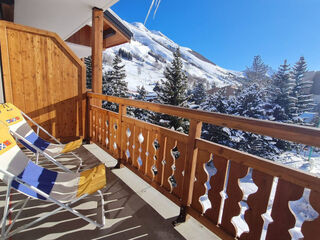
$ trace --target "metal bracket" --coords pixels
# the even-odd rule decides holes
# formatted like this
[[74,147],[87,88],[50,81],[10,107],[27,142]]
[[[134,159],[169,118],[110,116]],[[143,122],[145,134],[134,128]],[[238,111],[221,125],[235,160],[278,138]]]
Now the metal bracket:
[[177,226],[180,225],[180,224],[185,222],[186,220],[187,212],[186,214],[187,208],[186,206],[181,206],[180,209],[180,213],[176,220],[175,219],[172,223],[173,226]]

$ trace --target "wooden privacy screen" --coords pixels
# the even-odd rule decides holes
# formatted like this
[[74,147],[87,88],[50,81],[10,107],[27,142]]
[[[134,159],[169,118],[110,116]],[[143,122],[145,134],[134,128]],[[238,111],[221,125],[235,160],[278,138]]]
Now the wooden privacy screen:
[[0,21],[0,34],[1,54],[2,70],[5,93],[5,100],[14,104],[40,124],[56,137],[63,139],[71,138],[83,135],[84,130],[83,120],[85,115],[83,109],[85,102],[84,94],[85,90],[85,66],[77,56],[72,52],[61,38],[57,34],[50,32],[3,21]]

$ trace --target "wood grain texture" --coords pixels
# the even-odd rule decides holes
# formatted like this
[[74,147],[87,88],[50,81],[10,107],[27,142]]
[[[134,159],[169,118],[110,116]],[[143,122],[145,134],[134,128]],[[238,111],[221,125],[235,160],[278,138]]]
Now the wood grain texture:
[[179,141],[177,141],[177,148],[180,154],[178,158],[176,159],[175,164],[175,168],[174,177],[178,186],[173,189],[173,194],[181,199],[182,199],[182,195],[184,178],[186,161],[186,152],[187,146],[186,144]]
[[84,105],[82,104],[85,100],[83,97],[84,90],[82,86],[85,78],[85,66],[68,47],[56,34],[46,31],[2,21],[0,21],[0,39],[4,86],[5,90],[6,101],[13,103],[56,137],[61,139],[74,138],[79,135],[84,136],[83,119]]
[[227,193],[227,199],[225,200],[221,224],[222,228],[232,236],[236,236],[236,229],[232,222],[232,218],[240,214],[240,208],[239,203],[243,198],[243,193],[239,186],[239,179],[240,179],[246,176],[248,172],[248,168],[246,166],[230,161],[230,166],[227,184],[226,195]]
[[305,221],[302,226],[301,230],[305,240],[312,240],[320,236],[320,192],[315,191],[311,191],[309,199],[309,201],[314,210],[318,213],[318,217],[312,221]]
[[196,145],[201,149],[206,149],[211,152],[219,155],[236,162],[260,171],[272,176],[278,177],[287,181],[298,185],[304,187],[315,190],[320,192],[320,177],[310,173],[306,174],[306,173],[300,170],[290,167],[271,161],[243,152],[234,149],[218,144],[201,139],[196,139]]
[[276,191],[276,193],[272,209],[271,215],[273,222],[269,224],[267,231],[266,238],[268,240],[282,240],[291,239],[291,236],[288,230],[294,227],[296,221],[294,216],[289,208],[289,201],[295,201],[301,198],[304,189],[301,187],[281,179],[279,179]]
[[200,201],[200,197],[206,194],[207,189],[205,185],[205,183],[209,180],[209,176],[207,172],[205,170],[205,164],[210,161],[210,156],[211,154],[207,151],[203,150],[199,150],[198,153],[196,169],[195,174],[194,190],[192,199],[191,206],[200,213],[203,214],[204,210],[203,206]]
[[212,207],[205,212],[205,216],[209,219],[215,224],[218,224],[219,215],[220,211],[222,198],[220,194],[223,191],[225,184],[227,172],[227,166],[228,162],[227,159],[215,154],[213,154],[213,164],[217,171],[216,174],[212,176],[209,183],[210,183],[211,188],[208,192],[208,197],[211,203]]
[[89,93],[89,97],[105,100],[121,104],[122,103],[131,106],[148,110],[195,120],[212,124],[219,126],[231,128],[254,133],[281,139],[305,144],[307,145],[320,147],[320,129],[315,128],[282,123],[255,119],[236,116],[190,109],[174,106],[140,101],[131,99],[124,99],[112,96],[107,96],[100,94]]
[[164,175],[163,186],[167,191],[172,192],[173,188],[172,183],[171,185],[170,179],[174,172],[175,171],[171,168],[174,164],[174,158],[172,154],[172,150],[176,145],[176,140],[168,137],[166,143],[166,151],[164,161],[165,159],[165,163],[163,166],[164,171]]
[[264,221],[262,217],[262,214],[266,213],[267,209],[273,181],[273,177],[257,170],[252,170],[252,178],[254,183],[258,188],[257,192],[252,194],[248,197],[247,202],[249,209],[245,213],[244,217],[247,224],[249,228],[249,232],[245,233],[241,235],[240,239],[252,240],[256,239],[260,239],[261,235],[263,229]]

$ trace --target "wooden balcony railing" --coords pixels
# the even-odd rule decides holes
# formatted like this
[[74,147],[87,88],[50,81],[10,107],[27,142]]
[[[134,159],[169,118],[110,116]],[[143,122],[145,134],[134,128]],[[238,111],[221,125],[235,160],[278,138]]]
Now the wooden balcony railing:
[[[273,222],[269,224],[265,233],[266,239],[291,239],[290,229],[294,228],[296,217],[290,207],[289,202],[299,200],[306,189],[310,190],[309,202],[313,209],[320,214],[320,184],[320,178],[271,161],[204,140],[200,138],[202,122],[218,125],[273,137],[313,146],[320,147],[320,133],[319,129],[226,115],[133,100],[88,93],[88,117],[87,126],[90,139],[115,157],[123,164],[166,196],[181,207],[181,214],[176,221],[184,220],[186,214],[191,215],[220,237],[224,239],[259,239],[263,233],[264,223],[263,216],[271,206],[271,215]],[[188,135],[135,119],[127,116],[126,112],[127,106],[131,106],[152,111],[186,118],[190,120],[190,129]],[[320,215],[314,219],[303,223],[301,231],[305,239],[314,239],[320,235]],[[239,180],[247,175],[251,174],[254,183],[257,187],[257,191],[244,198],[244,194],[239,185]],[[241,210],[240,201],[246,202],[248,207],[244,214],[244,218],[249,230],[240,234],[233,222],[233,218],[239,216]],[[91,99],[98,99],[119,104],[119,113],[112,112],[90,104]],[[205,196],[212,205],[208,207],[199,199]],[[208,165],[214,168],[214,172],[208,172]],[[224,190],[226,197],[222,194]]]

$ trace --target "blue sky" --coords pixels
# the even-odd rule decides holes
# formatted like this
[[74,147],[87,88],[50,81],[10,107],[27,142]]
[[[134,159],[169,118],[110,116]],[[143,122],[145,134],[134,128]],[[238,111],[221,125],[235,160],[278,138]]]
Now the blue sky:
[[[253,56],[260,55],[265,63],[276,69],[286,59],[292,65],[303,55],[307,61],[309,70],[320,70],[320,0],[197,0],[162,0],[155,19],[150,16],[146,25],[150,30],[158,30],[180,45],[192,48],[222,67],[235,70],[243,70],[252,63]],[[143,22],[152,0],[121,0],[111,8],[123,19],[129,22]]]

